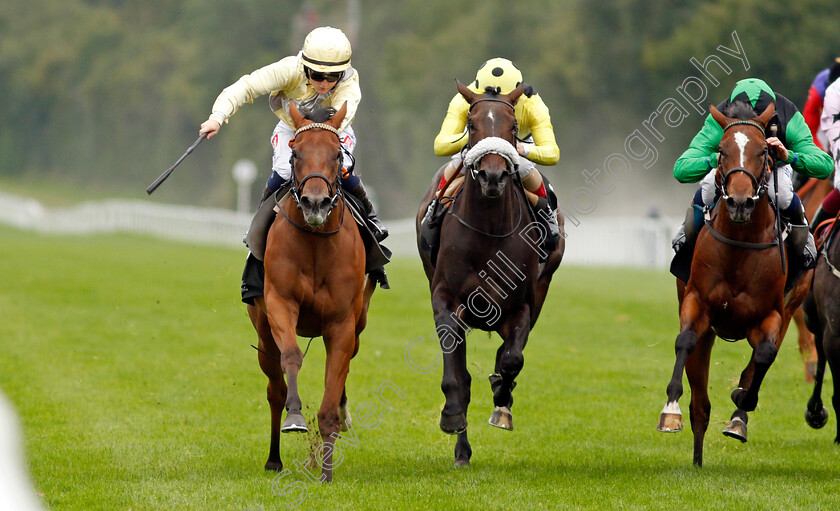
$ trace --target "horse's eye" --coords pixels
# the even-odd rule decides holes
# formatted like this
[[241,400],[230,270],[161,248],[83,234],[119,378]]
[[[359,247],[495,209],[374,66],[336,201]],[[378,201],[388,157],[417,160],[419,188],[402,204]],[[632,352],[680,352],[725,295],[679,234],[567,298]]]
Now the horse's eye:
[[467,127],[470,131],[473,131],[475,128],[474,124],[472,122],[468,122]]

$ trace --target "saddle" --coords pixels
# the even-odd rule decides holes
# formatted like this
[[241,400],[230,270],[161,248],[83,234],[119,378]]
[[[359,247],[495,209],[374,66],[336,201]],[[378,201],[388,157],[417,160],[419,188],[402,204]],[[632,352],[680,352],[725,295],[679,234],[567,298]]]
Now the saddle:
[[449,184],[441,197],[436,201],[432,201],[428,206],[433,209],[428,212],[421,222],[420,229],[420,248],[428,257],[433,267],[435,266],[438,252],[439,245],[441,224],[445,215],[455,201],[459,193],[464,182],[464,175],[457,175]]
[[[261,204],[252,220],[250,227],[243,241],[250,250],[252,255],[260,261],[264,261],[268,230],[274,221],[279,209],[289,198],[289,191],[281,188]],[[371,229],[367,224],[367,217],[361,212],[365,210],[359,201],[351,194],[346,193],[342,195],[353,218],[358,226],[365,248],[366,258],[365,273],[369,273],[373,270],[381,268],[390,261],[392,253],[387,247],[378,243]]]

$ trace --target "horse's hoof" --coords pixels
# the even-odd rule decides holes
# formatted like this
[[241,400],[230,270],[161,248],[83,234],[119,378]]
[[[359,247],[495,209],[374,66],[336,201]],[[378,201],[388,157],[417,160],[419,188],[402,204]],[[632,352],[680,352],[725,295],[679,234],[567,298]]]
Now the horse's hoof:
[[467,428],[467,421],[464,414],[459,414],[450,416],[441,414],[440,427],[444,433],[452,435],[464,432]]
[[661,432],[674,433],[681,431],[683,428],[682,414],[677,401],[666,404],[666,405],[660,415],[660,419],[656,429]]
[[453,467],[469,467],[470,463],[469,459],[456,459],[454,463],[453,462]]
[[509,407],[498,407],[498,405],[492,413],[488,423],[492,426],[507,430],[513,430],[512,415]]
[[273,471],[280,472],[283,470],[283,466],[282,461],[272,461],[270,460],[266,462],[265,466],[265,470],[268,471]]
[[285,433],[294,432],[308,432],[308,429],[305,418],[299,413],[288,413],[281,428],[281,432]]
[[743,443],[747,443],[747,426],[745,422],[736,416],[727,425],[722,432],[725,436],[737,439]]
[[828,418],[828,412],[824,405],[821,409],[815,412],[806,409],[805,416],[806,421],[811,428],[815,429],[819,429],[825,426],[827,422]]

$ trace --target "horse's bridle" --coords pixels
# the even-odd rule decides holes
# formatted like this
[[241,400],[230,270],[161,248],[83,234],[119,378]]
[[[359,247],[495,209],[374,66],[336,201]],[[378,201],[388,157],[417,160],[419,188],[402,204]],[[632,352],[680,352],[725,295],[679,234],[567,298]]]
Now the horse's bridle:
[[[329,215],[336,206],[339,198],[342,195],[340,183],[341,173],[340,168],[343,155],[343,151],[339,153],[337,160],[338,169],[336,173],[336,178],[332,182],[325,174],[314,172],[309,174],[298,182],[296,177],[295,166],[296,153],[293,148],[290,159],[291,175],[291,187],[290,192],[291,196],[300,209],[300,193],[308,180],[313,179],[320,179],[326,182],[330,199],[330,205],[327,215]],[[335,128],[327,124],[321,123],[312,123],[295,130],[294,137],[290,142],[291,146],[299,134],[305,131],[316,128],[325,130],[335,134],[340,139],[339,131]],[[343,213],[340,225],[336,230],[327,232],[322,232],[304,228],[288,217],[283,208],[280,208],[284,215],[294,226],[303,231],[322,236],[328,236],[336,233],[342,228],[344,217]]]
[[[748,125],[759,129],[765,139],[765,146],[763,154],[765,164],[761,179],[756,178],[749,170],[743,167],[734,167],[723,175],[723,182],[719,185],[724,201],[730,197],[726,194],[726,186],[729,176],[736,172],[744,172],[751,178],[756,194],[751,198],[756,201],[767,192],[768,183],[770,172],[770,161],[769,152],[766,143],[766,137],[764,129],[760,124],[746,120],[738,120],[729,124],[724,128],[724,132],[735,125]],[[724,244],[741,248],[753,250],[761,250],[777,246],[781,247],[781,229],[778,223],[778,212],[777,210],[776,235],[773,242],[759,243],[747,242],[729,239],[715,230],[710,219],[706,218],[704,223],[713,237]],[[722,164],[719,157],[718,170],[722,170]],[[782,266],[784,269],[784,257],[782,257]],[[775,205],[778,209],[778,200]]]
[[[721,195],[724,200],[730,198],[727,194],[727,185],[729,177],[736,172],[744,172],[751,180],[756,194],[751,198],[756,201],[760,199],[767,191],[769,183],[770,169],[770,162],[769,151],[766,142],[766,135],[763,127],[755,122],[747,120],[738,120],[727,125],[724,129],[724,133],[733,126],[742,125],[747,125],[757,128],[761,133],[765,140],[765,147],[763,153],[764,164],[760,179],[755,177],[749,170],[744,167],[740,166],[733,167],[723,175],[722,181],[718,186],[721,191]],[[722,173],[722,163],[720,157],[718,159],[718,171]],[[717,153],[720,155],[720,148]]]
[[[503,99],[492,97],[483,97],[474,101],[469,107],[467,119],[468,129],[467,128],[468,141],[463,151],[468,150],[473,147],[473,143],[472,136],[469,129],[470,122],[469,117],[472,113],[473,109],[478,103],[485,102],[496,102],[505,104],[515,112],[515,106],[511,103]],[[506,173],[510,175],[516,173],[518,169],[518,164],[514,162],[510,165],[506,166]],[[477,169],[475,165],[470,165],[468,168],[473,179],[476,179]],[[513,130],[515,134],[518,133],[518,123],[514,114],[514,121]],[[477,158],[475,163],[479,162],[481,158]]]
[[[315,178],[324,180],[327,184],[331,202],[330,213],[336,204],[340,193],[340,178],[341,172],[337,169],[335,181],[331,181],[327,176],[321,173],[314,172],[306,176],[298,183],[295,170],[296,153],[293,148],[290,160],[292,186],[291,187],[291,194],[296,203],[300,206],[300,193],[308,180]],[[290,144],[292,144],[300,133],[315,128],[322,129],[333,133],[340,139],[338,130],[329,125],[321,123],[311,123],[296,130]],[[339,152],[337,165],[340,167],[343,153]]]

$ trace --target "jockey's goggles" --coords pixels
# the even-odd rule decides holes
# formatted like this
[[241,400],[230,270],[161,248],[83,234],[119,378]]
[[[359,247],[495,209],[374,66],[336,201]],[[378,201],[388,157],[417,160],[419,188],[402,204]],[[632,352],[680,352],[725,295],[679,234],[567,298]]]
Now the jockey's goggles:
[[311,81],[316,82],[320,82],[325,80],[330,83],[334,83],[338,81],[342,76],[343,72],[322,72],[313,70],[307,67],[305,69],[307,78]]

